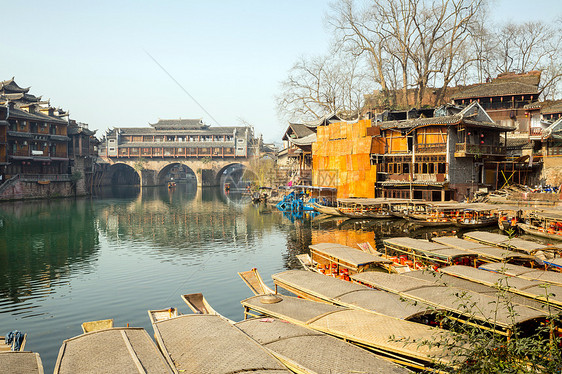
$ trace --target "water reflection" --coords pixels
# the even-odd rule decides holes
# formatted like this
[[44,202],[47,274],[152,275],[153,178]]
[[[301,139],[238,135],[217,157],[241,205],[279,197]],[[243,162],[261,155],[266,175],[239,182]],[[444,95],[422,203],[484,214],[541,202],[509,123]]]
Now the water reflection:
[[84,272],[93,271],[95,256],[98,249],[99,240],[95,226],[91,201],[85,200],[66,200],[53,202],[45,201],[6,203],[0,205],[0,287],[0,313],[15,312],[23,316],[31,312],[30,310],[38,305],[30,300],[46,297],[53,292],[56,285],[66,281],[73,270],[79,268]]

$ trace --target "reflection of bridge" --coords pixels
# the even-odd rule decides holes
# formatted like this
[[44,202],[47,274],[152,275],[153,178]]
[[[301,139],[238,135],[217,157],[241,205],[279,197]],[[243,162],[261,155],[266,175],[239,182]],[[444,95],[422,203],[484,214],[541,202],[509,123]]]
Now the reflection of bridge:
[[103,158],[109,165],[100,177],[100,185],[109,185],[115,180],[116,174],[123,173],[132,173],[137,176],[141,186],[152,186],[164,184],[168,181],[167,177],[172,169],[176,168],[181,165],[188,168],[194,174],[198,186],[219,186],[222,174],[229,168],[235,166],[242,167],[251,170],[249,159],[241,157],[235,159],[231,158],[227,159],[191,158],[179,158],[157,159],[121,158],[116,159],[110,158]]

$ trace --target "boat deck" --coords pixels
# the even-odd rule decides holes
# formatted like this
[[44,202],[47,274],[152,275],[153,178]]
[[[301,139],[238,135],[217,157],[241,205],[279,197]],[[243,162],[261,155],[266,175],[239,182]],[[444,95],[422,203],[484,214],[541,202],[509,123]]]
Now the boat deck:
[[426,308],[403,301],[400,297],[383,291],[378,291],[368,287],[317,273],[298,270],[291,270],[271,275],[276,285],[307,299],[326,302],[342,306],[397,318],[408,320],[423,314],[434,312]]
[[480,266],[479,268],[485,270],[529,280],[538,281],[562,286],[562,273],[529,268],[511,264],[495,263],[491,263]]
[[417,343],[424,341],[438,341],[452,337],[453,333],[424,325],[399,319],[312,301],[292,297],[277,295],[282,299],[276,303],[264,303],[261,299],[268,296],[256,296],[246,299],[241,302],[245,309],[245,315],[255,312],[288,321],[295,324],[315,330],[324,332],[370,348],[382,353],[402,356],[402,360],[415,360],[426,364],[438,361],[444,364],[450,364],[455,357],[455,352],[448,350],[444,347],[423,345]]
[[476,231],[463,234],[465,238],[481,243],[493,246],[506,248],[522,252],[531,255],[538,251],[549,251],[556,250],[557,248],[518,238],[509,238],[508,236],[489,232]]
[[60,349],[55,367],[54,374],[97,373],[135,373],[139,372],[148,373],[174,373],[146,331],[141,328],[112,328],[87,333],[64,341]]
[[[352,280],[395,293],[399,296],[436,308],[443,309],[469,319],[476,319],[485,326],[494,324],[507,330],[511,330],[517,325],[532,321],[539,321],[545,318],[547,314],[523,305],[513,304],[510,308],[493,296],[454,287],[439,285],[399,274],[388,274],[367,272],[352,276]],[[459,295],[463,295],[465,301],[469,301],[471,307],[465,307],[463,300],[459,300]]]
[[507,277],[504,275],[480,269],[473,268],[465,266],[451,266],[440,269],[440,272],[462,278],[492,287],[502,286],[507,287],[508,291],[544,302],[548,301],[555,305],[562,306],[562,287],[555,285],[549,285],[545,288],[546,283],[542,282],[528,280],[515,277]]
[[535,257],[496,247],[451,236],[446,236],[444,237],[437,237],[432,239],[434,242],[454,248],[456,248],[467,252],[476,254],[480,258],[484,260],[495,261],[505,261],[522,260],[531,261]]
[[44,372],[41,359],[38,353],[32,352],[13,352],[0,352],[0,372],[14,374],[43,374]]
[[309,373],[327,374],[336,373],[391,373],[395,374],[404,373],[411,373],[409,370],[383,359],[378,356],[363,349],[323,333],[272,318],[265,319],[250,319],[234,324],[240,329],[263,346],[268,349],[290,367],[304,368],[304,372]]
[[194,315],[183,315],[153,323],[156,339],[160,348],[168,361],[178,372],[201,373],[267,373],[289,373],[287,369],[267,351],[219,315],[192,314]]

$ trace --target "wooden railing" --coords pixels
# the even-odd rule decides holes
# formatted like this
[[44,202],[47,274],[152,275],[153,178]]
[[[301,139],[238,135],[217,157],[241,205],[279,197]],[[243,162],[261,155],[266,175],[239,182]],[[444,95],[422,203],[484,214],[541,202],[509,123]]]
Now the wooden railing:
[[500,155],[505,154],[507,148],[500,146],[486,145],[474,144],[460,143],[455,144],[455,152],[464,153],[468,155]]
[[530,136],[542,136],[543,129],[539,127],[531,127],[529,132],[530,134]]
[[433,144],[416,144],[415,149],[416,153],[445,153],[446,151],[446,143],[435,143]]

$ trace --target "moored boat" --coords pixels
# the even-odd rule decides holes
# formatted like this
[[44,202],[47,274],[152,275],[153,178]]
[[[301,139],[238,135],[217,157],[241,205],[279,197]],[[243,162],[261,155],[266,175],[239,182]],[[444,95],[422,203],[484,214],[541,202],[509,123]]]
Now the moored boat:
[[321,213],[333,216],[343,216],[341,212],[335,207],[323,205],[317,202],[316,202],[311,203],[311,204],[315,210]]
[[479,228],[482,227],[493,226],[497,224],[499,216],[498,214],[497,207],[482,206],[478,207],[474,207],[466,208],[460,211],[455,224],[459,227],[465,229]]
[[0,351],[0,372],[14,374],[44,374],[44,371],[41,359],[38,353],[23,351]]

